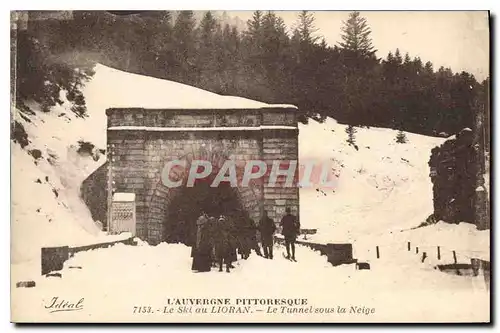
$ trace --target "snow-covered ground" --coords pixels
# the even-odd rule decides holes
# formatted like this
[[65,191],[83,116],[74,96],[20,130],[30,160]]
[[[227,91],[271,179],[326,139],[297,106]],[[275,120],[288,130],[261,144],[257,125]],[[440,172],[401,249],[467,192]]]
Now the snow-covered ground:
[[[489,259],[489,231],[478,231],[470,224],[451,225],[441,222],[430,226],[417,228],[432,212],[432,190],[427,163],[433,147],[442,143],[443,139],[407,133],[408,144],[396,144],[396,131],[377,128],[357,128],[356,141],[359,151],[346,143],[345,126],[330,118],[321,124],[312,120],[299,128],[299,154],[301,160],[332,161],[337,180],[334,189],[304,188],[300,190],[300,219],[303,228],[317,228],[317,234],[308,236],[309,240],[327,243],[353,243],[355,258],[371,263],[371,270],[356,271],[354,265],[332,267],[322,256],[302,247],[298,249],[298,264],[282,260],[279,248],[274,262],[254,256],[243,262],[230,274],[214,272],[195,274],[191,272],[189,249],[182,245],[161,244],[155,247],[142,244],[138,247],[119,245],[110,248],[79,253],[65,264],[62,279],[40,277],[40,250],[41,246],[78,245],[116,239],[101,232],[79,195],[80,183],[106,160],[99,152],[106,145],[106,108],[128,103],[137,103],[139,97],[147,101],[147,105],[129,104],[125,106],[166,107],[161,102],[168,101],[172,108],[176,96],[186,103],[204,102],[206,107],[227,103],[233,107],[265,107],[263,103],[218,95],[175,83],[124,73],[98,64],[95,76],[83,91],[87,99],[89,117],[84,119],[75,117],[66,104],[46,114],[39,111],[29,122],[17,117],[26,130],[32,143],[23,149],[12,143],[12,297],[23,302],[13,303],[13,313],[35,315],[40,319],[63,320],[71,315],[73,320],[186,321],[186,315],[133,315],[133,306],[161,306],[166,298],[184,297],[306,297],[313,306],[324,307],[357,305],[376,308],[376,313],[368,316],[351,314],[324,316],[285,315],[282,320],[357,321],[458,321],[485,320],[489,318],[489,296],[482,277],[454,276],[434,270],[435,264],[452,262],[452,250],[457,252],[459,262],[469,263],[471,258]],[[85,297],[85,309],[79,312],[48,314],[42,306],[54,296],[71,299]],[[96,146],[91,157],[77,153],[79,140],[89,141]],[[28,289],[13,287],[18,280],[34,280],[38,286]],[[255,312],[252,318],[265,321],[279,318]],[[43,154],[36,162],[27,152],[38,148]],[[222,320],[216,316],[193,317],[189,320]],[[429,256],[423,264],[420,259],[424,250]],[[437,246],[441,247],[441,261],[436,258]],[[380,258],[376,258],[375,246],[379,246]],[[132,90],[139,83],[142,93]],[[245,321],[249,318],[240,315],[236,320]],[[411,242],[412,250],[407,252],[407,241]],[[118,83],[120,89],[108,89]]]
[[[275,246],[275,260],[268,260],[252,254],[248,260],[239,260],[231,273],[221,272],[214,268],[209,273],[192,273],[191,268],[190,248],[183,245],[163,243],[155,247],[144,245],[133,247],[120,244],[110,248],[78,253],[64,265],[61,278],[36,278],[37,287],[29,289],[22,288],[13,290],[13,298],[24,301],[13,304],[13,313],[19,314],[19,318],[34,318],[38,320],[107,321],[237,321],[244,322],[252,320],[265,321],[375,322],[436,321],[487,321],[489,317],[489,296],[482,276],[465,278],[439,272],[420,263],[418,257],[405,252],[406,260],[395,263],[382,257],[377,261],[371,263],[371,270],[356,270],[354,265],[331,266],[326,259],[309,249],[301,246],[297,247],[297,264],[282,258],[283,247]],[[267,314],[265,306],[252,306],[253,313],[217,315],[213,314],[179,313],[167,314],[163,313],[167,300],[174,298],[229,298],[233,305],[237,298],[306,298],[309,306],[316,308],[331,308],[344,307],[348,309],[347,313],[317,314]],[[55,297],[76,302],[84,297],[83,311],[50,313],[43,306]],[[375,313],[365,314],[348,313],[352,305],[373,309]],[[149,314],[133,314],[134,306],[151,306],[153,312]]]

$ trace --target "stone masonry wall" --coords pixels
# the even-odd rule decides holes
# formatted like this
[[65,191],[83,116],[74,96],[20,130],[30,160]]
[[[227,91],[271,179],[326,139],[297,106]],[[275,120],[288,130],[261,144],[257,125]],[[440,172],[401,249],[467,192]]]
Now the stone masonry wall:
[[[137,236],[153,244],[166,240],[164,223],[176,223],[165,219],[170,209],[176,209],[168,205],[179,192],[179,188],[168,189],[162,182],[162,171],[167,161],[176,160],[208,159],[215,165],[221,165],[225,159],[234,159],[238,165],[245,161],[256,159],[267,160],[269,171],[274,159],[286,160],[298,158],[298,131],[293,129],[254,130],[250,127],[256,127],[262,124],[273,125],[296,126],[295,114],[297,110],[267,110],[263,112],[259,110],[154,110],[132,109],[109,109],[107,113],[108,117],[108,158],[109,164],[108,201],[113,192],[132,192],[136,194]],[[258,223],[264,208],[277,223],[284,214],[284,209],[289,206],[298,215],[298,187],[284,188],[271,188],[265,185],[269,179],[265,176],[263,184],[255,184],[250,187],[238,187],[236,192],[241,203],[252,219]],[[178,127],[214,127],[246,127],[229,130],[177,131],[171,129]],[[118,129],[123,126],[137,126],[133,128]],[[165,127],[169,130],[157,129]]]
[[[264,195],[263,206],[270,216],[276,223],[280,221],[285,212],[286,207],[290,207],[294,215],[299,216],[299,192],[297,186],[297,177],[295,177],[292,187],[286,187],[285,181],[285,177],[278,177],[276,185],[270,187],[269,182],[270,172],[264,178]],[[268,170],[271,170],[273,161],[277,160],[281,160],[280,164],[280,168],[285,169],[289,167],[287,162],[291,160],[298,160],[297,132],[293,131],[284,132],[280,131],[265,131],[263,137],[263,150],[262,157],[266,162],[268,166]]]
[[108,168],[108,163],[106,162],[93,172],[89,177],[85,179],[80,188],[81,197],[89,209],[92,217],[96,221],[100,221],[105,229],[107,228],[107,191],[105,184],[106,184]]

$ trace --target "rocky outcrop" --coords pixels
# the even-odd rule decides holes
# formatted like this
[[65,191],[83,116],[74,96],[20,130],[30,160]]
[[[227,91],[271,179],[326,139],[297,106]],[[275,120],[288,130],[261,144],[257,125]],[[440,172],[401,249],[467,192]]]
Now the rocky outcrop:
[[486,189],[484,185],[484,158],[479,145],[475,143],[474,136],[471,129],[466,128],[456,135],[451,137],[440,146],[432,149],[429,164],[431,171],[430,175],[433,185],[434,220],[441,220],[451,223],[467,222],[476,224],[481,229],[489,229],[489,210]]

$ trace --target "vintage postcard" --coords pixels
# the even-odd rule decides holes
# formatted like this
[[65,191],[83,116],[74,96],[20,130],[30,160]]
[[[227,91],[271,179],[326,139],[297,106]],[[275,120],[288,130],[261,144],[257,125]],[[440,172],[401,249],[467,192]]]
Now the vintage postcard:
[[11,321],[17,323],[103,323],[489,323],[490,319],[490,80],[489,11],[161,11],[11,11]]

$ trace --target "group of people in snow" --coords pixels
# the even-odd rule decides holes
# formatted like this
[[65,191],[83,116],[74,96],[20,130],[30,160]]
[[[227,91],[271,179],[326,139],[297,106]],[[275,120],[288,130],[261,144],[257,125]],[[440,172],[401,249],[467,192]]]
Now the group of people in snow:
[[[224,215],[220,215],[218,218],[210,216],[205,212],[202,212],[196,222],[196,235],[191,254],[193,258],[192,267],[192,271],[203,272],[209,272],[213,266],[218,266],[219,271],[223,271],[224,264],[227,273],[234,267],[232,264],[238,260],[238,254],[244,259],[248,259],[253,249],[257,255],[273,260],[273,248],[274,242],[273,237],[276,230],[276,226],[274,222],[268,215],[265,210],[258,226],[257,227],[251,217],[241,218],[237,222],[234,217]],[[291,210],[287,207],[286,214],[281,220],[282,235],[284,236],[288,259],[295,260],[295,241],[300,231],[300,225],[297,218],[291,214]],[[263,250],[261,252],[257,237],[257,231],[259,231]]]

